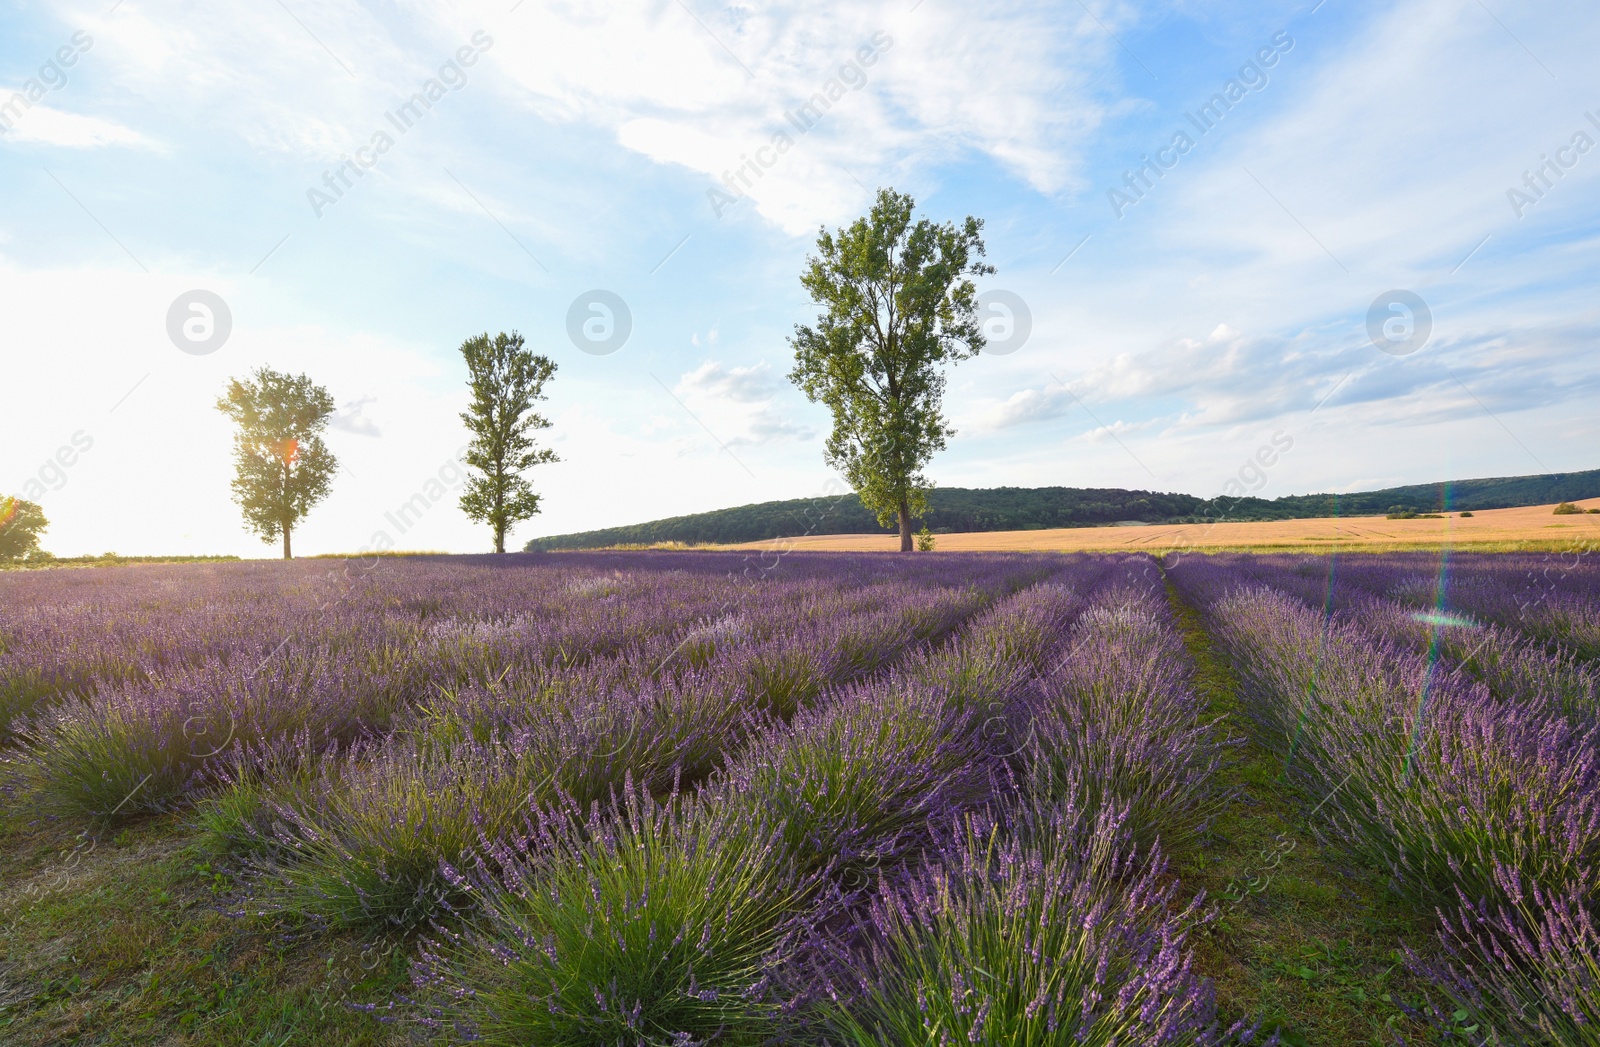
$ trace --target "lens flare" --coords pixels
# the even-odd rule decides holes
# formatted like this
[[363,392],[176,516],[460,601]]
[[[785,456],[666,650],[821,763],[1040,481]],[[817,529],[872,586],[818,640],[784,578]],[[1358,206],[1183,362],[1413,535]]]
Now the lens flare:
[[[1447,610],[1450,576],[1450,545],[1448,540],[1441,549],[1438,577],[1435,593],[1434,609],[1417,617],[1430,625],[1426,674],[1416,707],[1410,745],[1405,760],[1403,780],[1408,782],[1426,726],[1429,701],[1440,663],[1439,631],[1443,627],[1454,624]],[[1440,510],[1447,515],[1451,507],[1453,493],[1447,481],[1440,489]]]
[[1481,625],[1469,618],[1439,610],[1415,613],[1411,617],[1415,620],[1437,628],[1482,629]]

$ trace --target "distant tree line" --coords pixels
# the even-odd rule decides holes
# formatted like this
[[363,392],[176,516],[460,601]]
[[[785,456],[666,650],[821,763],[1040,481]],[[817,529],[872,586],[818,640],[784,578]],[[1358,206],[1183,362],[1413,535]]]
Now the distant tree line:
[[[1516,507],[1600,497],[1600,469],[1587,472],[1473,480],[1409,486],[1370,492],[1289,496],[1271,500],[1252,497],[1203,499],[1192,495],[1134,490],[1054,487],[977,489],[937,488],[928,491],[924,523],[932,533],[1102,526],[1124,522],[1191,523],[1226,521],[1260,521],[1388,514],[1397,506],[1419,513]],[[528,548],[571,549],[664,542],[699,544],[748,542],[810,534],[882,533],[879,517],[854,495],[778,501],[535,540]]]

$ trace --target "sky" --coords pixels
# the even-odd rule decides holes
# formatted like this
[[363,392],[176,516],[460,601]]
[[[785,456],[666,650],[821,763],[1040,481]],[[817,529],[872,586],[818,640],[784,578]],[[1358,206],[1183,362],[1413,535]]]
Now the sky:
[[[326,438],[342,464],[331,493],[296,530],[297,553],[406,549],[483,552],[492,538],[456,506],[467,395],[461,341],[512,329],[559,365],[543,406],[559,461],[531,472],[545,508],[513,541],[842,488],[822,457],[829,416],[788,382],[793,329],[818,315],[798,280],[820,229],[847,225],[890,185],[936,222],[980,217],[993,274],[979,280],[990,350],[951,368],[945,408],[957,434],[927,470],[939,486],[1105,486],[1217,495],[1241,485],[1260,497],[1600,467],[1600,62],[1600,10],[1578,0],[987,3],[917,0],[722,5],[702,0],[159,3],[131,0],[45,4],[17,0],[0,11],[0,493],[38,493],[52,553],[272,555],[232,504],[230,423],[214,406],[230,379],[264,365],[313,377],[341,405]],[[1269,469],[1250,468],[1260,447],[1279,448]]]

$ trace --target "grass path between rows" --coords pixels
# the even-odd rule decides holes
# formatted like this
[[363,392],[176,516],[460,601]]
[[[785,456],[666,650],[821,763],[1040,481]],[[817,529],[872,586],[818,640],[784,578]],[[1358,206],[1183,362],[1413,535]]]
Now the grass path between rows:
[[404,985],[408,948],[403,942],[309,933],[259,919],[230,917],[222,912],[228,881],[202,848],[186,813],[139,818],[115,833],[96,837],[64,822],[31,824],[13,815],[0,820],[0,1045],[159,1045],[165,1047],[232,1045],[367,1047],[403,1042],[397,1031],[346,1005],[351,1002],[384,1002]]
[[[1261,1019],[1265,1030],[1277,1029],[1286,1047],[1394,1046],[1399,1032],[1411,1044],[1435,1043],[1426,1029],[1406,1016],[1394,1001],[1418,999],[1422,987],[1402,965],[1398,950],[1402,941],[1423,952],[1433,940],[1433,914],[1407,904],[1387,888],[1385,875],[1347,864],[1337,850],[1320,846],[1308,826],[1301,801],[1282,783],[1282,759],[1251,737],[1222,772],[1223,785],[1237,787],[1238,795],[1219,816],[1204,847],[1174,864],[1180,877],[1192,889],[1204,888],[1222,915],[1196,939],[1198,969],[1216,982],[1220,1015],[1228,1022],[1241,1018]],[[1220,729],[1250,737],[1248,721],[1225,652],[1212,642],[1198,611],[1168,582],[1168,594],[1187,648],[1197,667],[1197,685]]]

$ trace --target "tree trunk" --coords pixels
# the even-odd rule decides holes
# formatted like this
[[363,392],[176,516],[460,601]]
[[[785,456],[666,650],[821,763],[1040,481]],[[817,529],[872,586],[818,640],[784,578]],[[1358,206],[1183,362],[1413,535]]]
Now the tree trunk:
[[291,534],[291,526],[285,525],[283,529],[283,559],[288,560],[292,559]]
[[507,527],[504,500],[504,469],[497,464],[495,476],[496,487],[493,522],[496,555],[505,553],[504,544]]
[[911,528],[911,518],[908,501],[905,497],[900,497],[898,504],[898,515],[901,552],[911,552],[913,548],[913,540]]

